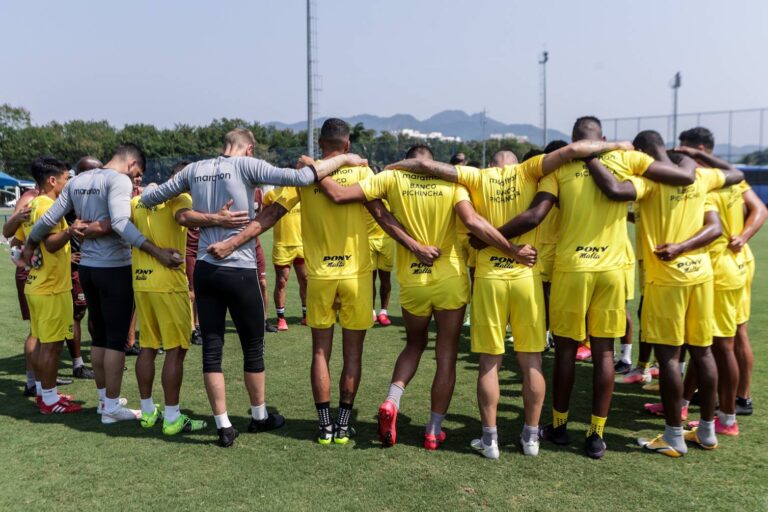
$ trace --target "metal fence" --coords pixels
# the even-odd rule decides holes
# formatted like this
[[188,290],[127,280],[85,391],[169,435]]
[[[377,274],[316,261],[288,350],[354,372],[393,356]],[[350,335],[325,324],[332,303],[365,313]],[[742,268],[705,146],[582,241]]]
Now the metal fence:
[[639,131],[652,129],[662,134],[670,147],[677,142],[678,134],[684,130],[698,126],[705,126],[715,134],[715,154],[731,162],[739,162],[746,154],[766,148],[766,123],[768,115],[768,107],[752,109],[713,111],[679,114],[677,118],[677,134],[672,133],[674,122],[672,114],[614,118],[603,118],[604,133],[608,138],[616,140],[632,139]]

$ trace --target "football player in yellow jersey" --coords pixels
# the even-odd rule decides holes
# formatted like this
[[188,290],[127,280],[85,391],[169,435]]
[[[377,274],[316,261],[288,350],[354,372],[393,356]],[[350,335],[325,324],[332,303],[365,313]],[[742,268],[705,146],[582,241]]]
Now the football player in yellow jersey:
[[[545,307],[539,269],[519,264],[494,247],[478,251],[474,290],[472,294],[471,350],[479,354],[478,398],[483,428],[483,438],[472,441],[472,447],[488,458],[499,458],[496,418],[499,395],[498,374],[505,348],[505,332],[507,325],[511,325],[517,359],[523,374],[523,397],[525,412],[525,425],[520,438],[524,454],[537,456],[539,447],[539,420],[545,392],[541,354],[546,346]],[[483,170],[464,166],[453,166],[431,160],[408,160],[392,164],[393,168],[428,174],[466,187],[478,214],[497,226],[527,209],[536,192],[539,179],[575,158],[622,147],[619,143],[580,141],[545,155],[537,155],[518,165],[516,155],[509,151],[499,151],[492,157],[492,167]],[[536,245],[537,231],[531,231],[510,241],[515,245]]]
[[[748,325],[751,303],[751,287],[755,271],[755,259],[748,242],[760,229],[768,217],[768,210],[765,205],[745,180],[744,181],[738,184],[744,203],[745,209],[742,213],[743,221],[731,236],[728,245],[730,252],[743,253],[747,271],[747,278],[739,304],[737,314],[737,329],[734,345],[739,372],[736,406],[736,415],[752,415],[752,402],[750,396],[750,387],[754,358],[748,334]],[[711,131],[703,127],[697,127],[682,132],[680,136],[680,145],[693,148],[708,154],[712,154],[715,140]]]
[[[653,345],[660,367],[660,384],[666,425],[665,432],[653,439],[639,439],[640,445],[649,450],[672,457],[679,457],[688,452],[684,440],[691,440],[708,449],[718,446],[713,421],[717,372],[712,354],[713,276],[711,261],[706,246],[720,236],[722,229],[716,212],[705,210],[706,194],[723,186],[737,183],[744,178],[739,170],[696,169],[694,184],[684,187],[673,187],[635,178],[620,182],[599,160],[594,159],[587,164],[593,180],[608,197],[616,201],[639,200],[643,214],[641,239],[646,273],[645,300],[641,321],[646,340]],[[680,349],[685,343],[689,351],[700,382],[702,420],[698,429],[684,434],[682,426],[682,385],[679,365]],[[670,161],[663,140],[657,132],[649,130],[639,133],[633,142],[636,147],[659,161]]]
[[[40,247],[40,253],[33,263],[24,289],[30,311],[31,333],[38,341],[32,357],[36,380],[41,383],[42,393],[38,398],[37,404],[42,414],[76,413],[82,410],[81,406],[73,402],[71,396],[59,395],[56,382],[59,357],[64,341],[73,339],[73,304],[71,294],[70,241],[86,224],[78,222],[69,227],[63,218],[45,237]],[[33,160],[31,172],[41,194],[29,202],[30,216],[16,231],[15,238],[23,243],[27,239],[34,225],[52,205],[63,189],[69,178],[69,166],[51,157],[43,157]]]
[[[321,180],[320,187],[334,202],[343,203],[387,199],[394,215],[420,243],[437,246],[442,254],[431,265],[421,262],[402,248],[398,248],[396,263],[407,342],[396,363],[386,401],[379,407],[379,436],[385,447],[396,443],[396,419],[402,394],[415,373],[427,344],[429,323],[433,315],[437,324],[437,337],[435,347],[437,367],[432,386],[430,420],[426,427],[424,447],[434,451],[445,439],[442,423],[453,393],[459,334],[469,293],[466,271],[461,256],[456,230],[456,213],[470,230],[498,249],[504,261],[518,260],[532,266],[536,253],[529,247],[522,248],[512,245],[474,211],[465,188],[432,176],[397,170],[398,164],[393,164],[388,170],[351,186],[343,187],[329,180]],[[406,159],[431,160],[433,155],[427,146],[415,146],[408,151]]]
[[[626,271],[628,239],[626,224],[627,204],[610,201],[593,183],[583,162],[573,161],[544,178],[529,209],[499,229],[505,237],[519,236],[539,225],[555,203],[559,202],[561,218],[554,271],[550,310],[556,350],[553,374],[553,424],[544,428],[543,437],[558,444],[569,444],[567,425],[569,403],[575,377],[575,359],[578,343],[589,335],[593,359],[593,394],[592,417],[585,444],[587,456],[601,459],[606,449],[602,436],[614,386],[613,346],[615,338],[626,333]],[[654,180],[683,184],[692,183],[695,164],[690,158],[687,167],[679,168],[671,163],[657,162],[638,151],[613,151],[600,156],[601,160],[614,172],[631,179],[636,175],[643,175]],[[603,141],[601,124],[597,118],[587,116],[576,120],[573,131],[573,140]]]
[[[430,264],[439,253],[436,248],[423,246],[410,237],[380,201],[372,201],[364,205],[335,205],[315,185],[297,188],[286,188],[273,204],[265,208],[244,231],[229,239],[211,246],[207,250],[217,258],[225,257],[236,248],[270,227],[301,201],[303,242],[308,275],[307,303],[308,307],[307,323],[312,328],[313,352],[311,371],[312,390],[319,420],[318,439],[319,444],[347,444],[354,432],[349,423],[354,401],[360,381],[363,346],[366,330],[372,326],[372,275],[365,216],[367,210],[393,238],[418,255],[419,260]],[[341,158],[349,149],[349,126],[343,120],[332,118],[325,121],[320,132],[319,143],[324,159]],[[333,329],[338,315],[341,324],[344,363],[339,382],[339,411],[335,423],[330,413],[330,374],[329,367],[333,338]],[[366,161],[355,155],[346,154],[347,164],[330,174],[331,180],[346,186],[372,175]]]
[[[183,375],[183,364],[190,342],[192,330],[192,312],[185,266],[187,225],[199,227],[203,217],[192,210],[192,200],[190,194],[184,193],[150,209],[142,204],[140,195],[131,199],[131,220],[145,237],[157,245],[173,249],[182,263],[180,267],[171,269],[164,266],[156,259],[135,248],[132,254],[133,287],[138,325],[142,336],[141,347],[135,367],[141,402],[141,425],[145,428],[152,428],[159,419],[163,418],[162,432],[166,435],[197,431],[206,427],[206,421],[194,420],[180,412],[180,393]],[[165,353],[161,378],[164,394],[164,410],[162,414],[151,396],[155,374],[155,359],[161,347]],[[208,217],[205,223],[211,226],[214,222]],[[182,170],[176,166],[176,172]]]
[[[388,315],[388,307],[391,294],[391,272],[394,264],[395,242],[384,231],[375,219],[369,214],[366,219],[372,268],[373,308],[372,313],[374,323],[378,322],[382,326],[388,326],[392,323]],[[376,299],[376,283],[377,275],[379,280],[379,290],[381,309],[377,316],[375,305]],[[386,201],[383,206],[387,207]]]
[[[299,287],[299,292],[302,305],[302,324],[306,326],[306,305],[307,271],[305,265],[301,226],[301,203],[297,203],[288,213],[278,220],[274,227],[272,257],[276,278],[273,298],[275,303],[277,318],[277,331],[284,331],[289,329],[285,317],[286,295],[286,289],[291,267],[294,267]],[[284,187],[279,187],[269,191],[264,195],[263,202],[264,207],[274,203],[281,194]]]
[[[462,252],[461,255],[467,268],[470,284],[470,293],[473,291],[474,273],[476,262],[476,257],[477,251],[469,244],[469,237],[470,233],[467,227],[458,219],[456,223],[457,234]],[[452,165],[467,165],[468,161],[466,154],[462,152],[459,152],[450,157],[449,163]],[[471,326],[471,306],[467,305],[466,317],[463,326]]]

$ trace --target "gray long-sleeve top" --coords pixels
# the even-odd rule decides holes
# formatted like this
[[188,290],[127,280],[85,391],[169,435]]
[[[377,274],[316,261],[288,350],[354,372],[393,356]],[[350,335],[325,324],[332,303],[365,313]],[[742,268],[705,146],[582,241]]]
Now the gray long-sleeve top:
[[102,168],[83,172],[70,179],[55,202],[34,226],[29,239],[38,244],[52,228],[73,208],[78,218],[87,221],[99,221],[110,219],[113,232],[103,237],[82,240],[80,266],[101,267],[118,267],[131,265],[131,245],[139,247],[145,242],[145,238],[130,220],[131,208],[132,183],[129,177],[114,170]]
[[[194,210],[203,213],[217,213],[231,198],[234,202],[230,209],[234,211],[248,211],[250,219],[254,219],[254,190],[258,184],[267,184],[289,186],[306,186],[315,182],[315,174],[310,167],[299,169],[275,167],[265,161],[250,157],[231,157],[221,156],[216,158],[192,163],[159,187],[149,187],[144,190],[141,200],[145,206],[151,207],[166,201],[186,191],[191,193]],[[238,248],[227,258],[218,260],[206,252],[208,245],[225,240],[237,234],[242,228],[201,227],[197,257],[201,261],[216,265],[239,268],[256,268],[255,255],[255,242],[252,240]]]

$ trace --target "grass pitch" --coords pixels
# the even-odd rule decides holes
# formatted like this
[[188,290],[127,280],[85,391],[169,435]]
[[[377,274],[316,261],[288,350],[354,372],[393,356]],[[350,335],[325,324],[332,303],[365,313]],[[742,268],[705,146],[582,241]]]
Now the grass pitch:
[[[284,429],[256,435],[246,433],[249,411],[241,373],[242,357],[233,327],[228,330],[224,359],[230,417],[242,434],[232,450],[215,447],[215,430],[202,383],[200,347],[190,348],[181,402],[184,411],[209,422],[208,430],[196,435],[162,436],[159,425],[147,431],[135,423],[102,427],[95,412],[96,394],[92,381],[79,381],[62,389],[84,402],[84,413],[66,416],[41,416],[31,400],[20,396],[25,374],[21,344],[29,328],[20,319],[7,246],[0,247],[0,489],[0,511],[53,509],[62,511],[129,510],[519,510],[768,510],[768,390],[767,354],[768,292],[765,286],[768,263],[768,229],[751,242],[758,258],[750,328],[756,359],[753,389],[756,415],[739,419],[742,435],[738,438],[720,438],[722,448],[710,453],[691,447],[688,456],[675,460],[641,451],[635,438],[661,432],[664,420],[642,412],[643,403],[657,398],[633,386],[617,385],[605,437],[610,450],[601,462],[583,457],[582,437],[590,417],[591,373],[589,364],[579,364],[571,411],[572,446],[562,448],[543,443],[540,458],[522,457],[515,442],[523,425],[519,375],[513,355],[505,356],[499,419],[502,458],[494,463],[472,453],[468,443],[481,432],[475,394],[477,358],[469,353],[468,329],[462,336],[455,395],[445,424],[449,439],[438,452],[426,452],[421,446],[423,427],[429,416],[429,391],[434,365],[432,347],[425,353],[419,372],[403,396],[397,447],[383,450],[376,441],[376,409],[384,398],[395,359],[405,341],[395,285],[390,309],[396,322],[389,328],[376,327],[367,333],[363,377],[355,407],[358,438],[348,446],[320,446],[314,442],[316,416],[309,384],[310,330],[297,324],[300,311],[295,280],[291,278],[288,307],[289,331],[267,335],[268,406],[277,408],[288,418]],[[138,408],[138,395],[133,368],[135,359],[129,357],[122,391],[132,407]],[[341,358],[338,345],[332,361],[332,380],[338,379]],[[65,354],[60,374],[68,377],[72,365]],[[552,354],[545,355],[545,369],[549,384]],[[156,401],[163,402],[158,375],[154,395]],[[550,421],[550,403],[548,398],[542,422]],[[269,256],[270,233],[262,239]],[[332,402],[334,408],[339,394],[333,385]],[[695,407],[690,417],[699,417]]]

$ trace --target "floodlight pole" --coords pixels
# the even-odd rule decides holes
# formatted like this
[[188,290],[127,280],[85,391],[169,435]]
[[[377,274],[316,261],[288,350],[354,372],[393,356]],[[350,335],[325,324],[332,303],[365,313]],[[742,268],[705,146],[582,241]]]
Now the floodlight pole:
[[482,138],[482,167],[485,168],[486,166],[486,109],[484,108],[482,112],[481,122]]
[[307,155],[312,158],[315,158],[314,145],[314,121],[315,117],[314,106],[314,54],[313,56],[314,45],[312,25],[313,21],[313,15],[312,11],[313,5],[313,0],[307,0],[307,113]]
[[672,142],[671,140],[672,147],[675,147],[678,134],[677,130],[678,112],[678,91],[681,86],[681,73],[677,72],[674,76],[670,85],[673,90],[673,127]]
[[547,106],[546,83],[546,65],[548,61],[548,51],[543,51],[539,63],[541,66],[541,100],[542,122],[543,131],[542,138],[542,148],[546,146],[547,142]]

